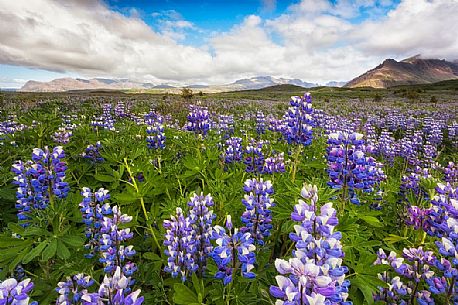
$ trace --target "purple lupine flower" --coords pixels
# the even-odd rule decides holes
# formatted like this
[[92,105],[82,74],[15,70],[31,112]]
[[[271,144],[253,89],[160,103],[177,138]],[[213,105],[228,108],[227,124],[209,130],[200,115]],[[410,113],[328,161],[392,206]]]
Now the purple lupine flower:
[[89,276],[82,274],[78,274],[74,276],[66,278],[66,281],[60,282],[57,285],[56,291],[59,295],[56,301],[56,305],[74,305],[80,304],[82,295],[87,294],[87,288],[94,284],[94,280]]
[[[28,305],[30,301],[29,293],[30,293],[34,286],[30,279],[26,279],[20,282],[13,278],[10,278],[0,282],[0,305]],[[32,302],[31,305],[37,305],[37,302]]]
[[245,149],[244,155],[245,155],[244,159],[244,163],[246,166],[246,172],[251,173],[262,173],[264,168],[264,164],[265,158],[263,150],[263,147],[265,143],[264,141],[256,141],[252,138],[250,142]]
[[245,212],[242,214],[241,219],[245,226],[239,229],[241,233],[249,232],[255,243],[260,245],[264,245],[264,238],[270,237],[270,232],[272,228],[272,217],[270,208],[275,205],[273,200],[270,196],[274,192],[271,181],[265,181],[261,178],[260,180],[254,179],[250,179],[246,181],[243,188],[246,193],[242,202],[246,208]]
[[266,125],[265,123],[266,121],[264,113],[261,111],[257,111],[256,116],[256,131],[258,135],[264,134],[266,130]]
[[[32,160],[25,163],[18,161],[12,165],[11,171],[15,174],[14,182],[18,187],[16,195],[17,199],[16,207],[18,210],[18,218],[22,226],[28,226],[27,220],[30,219],[30,213],[35,209],[46,209],[50,200],[50,196],[54,196],[61,199],[66,198],[69,191],[69,185],[65,181],[66,164],[62,160],[65,156],[62,147],[58,146],[51,151],[46,147],[43,149],[35,148],[32,153]],[[51,189],[52,193],[48,193]]]
[[[166,272],[170,273],[173,278],[180,276],[181,280],[184,282],[190,274],[194,273],[198,268],[199,266],[195,259],[196,246],[195,233],[189,217],[185,217],[181,208],[176,208],[176,215],[171,215],[171,220],[164,220],[163,225],[166,230],[164,241],[164,245],[166,248],[164,252],[168,257],[167,264],[164,269]],[[206,244],[200,246],[206,247]]]
[[146,141],[147,139],[147,147],[150,149],[165,149],[165,141],[166,139],[164,129],[164,123],[163,117],[153,112],[151,112],[145,116],[145,122],[148,126],[146,130],[148,135]]
[[67,130],[65,127],[59,127],[52,137],[55,142],[61,144],[68,144],[72,135],[72,131]]
[[210,128],[210,118],[208,110],[206,107],[203,107],[194,105],[190,105],[190,111],[187,117],[188,122],[186,128],[189,131],[191,131],[200,136],[205,136],[208,132]]
[[222,140],[230,138],[234,133],[234,119],[232,115],[219,115],[218,120],[218,133],[223,136],[220,138],[224,139]]
[[133,280],[124,274],[119,266],[117,266],[112,275],[105,275],[102,283],[100,284],[98,292],[92,293],[83,293],[81,297],[81,304],[84,305],[140,305],[144,302],[144,297],[140,296],[141,290],[139,289],[133,292],[131,291],[130,286]]
[[113,109],[112,105],[107,103],[102,105],[102,110],[103,112],[101,116],[97,117],[94,116],[90,124],[94,127],[100,127],[107,130],[114,131],[115,131],[115,129],[114,125],[115,121],[112,115],[112,111]]
[[224,158],[226,164],[229,164],[241,162],[243,157],[243,154],[242,139],[237,137],[232,137],[228,139],[227,139],[225,143],[225,147]]
[[101,235],[99,248],[100,252],[100,257],[99,261],[104,264],[104,273],[113,274],[118,266],[122,269],[123,273],[129,276],[131,274],[137,269],[135,265],[128,260],[136,254],[136,252],[132,245],[128,246],[123,245],[123,242],[133,237],[133,234],[128,227],[121,230],[120,226],[132,221],[132,217],[121,213],[119,206],[114,206],[112,209],[112,213],[111,217],[105,216],[104,215],[100,230]]
[[[435,272],[430,268],[435,265],[437,260],[432,251],[426,251],[421,247],[415,248],[403,249],[403,257],[398,257],[394,251],[390,252],[389,256],[380,248],[378,252],[378,257],[374,264],[383,264],[390,265],[396,273],[406,279],[405,285],[400,282],[396,289],[386,288],[379,288],[380,293],[375,295],[375,299],[378,300],[387,302],[391,304],[394,299],[401,303],[406,301],[402,299],[405,299],[415,298],[419,304],[429,304],[430,301],[434,302],[430,297],[431,293],[423,290],[417,290],[421,282],[426,283],[433,281]],[[379,278],[390,279],[388,271],[385,271],[383,274],[379,275]]]
[[267,174],[280,173],[285,172],[285,164],[284,153],[282,152],[274,155],[265,159],[264,164],[263,170],[262,172]]
[[104,161],[104,158],[100,155],[100,151],[99,151],[102,147],[100,141],[97,141],[95,145],[91,144],[87,146],[84,152],[82,153],[82,157],[86,159],[89,159],[92,163],[92,164],[105,162]]
[[225,228],[219,226],[215,226],[213,232],[213,239],[216,239],[217,246],[212,251],[211,256],[215,262],[218,268],[218,272],[215,274],[215,278],[223,280],[224,286],[232,282],[234,275],[239,269],[243,277],[252,279],[256,275],[252,272],[256,260],[255,253],[256,247],[250,233],[244,233],[233,227],[230,214],[226,219]]
[[293,143],[305,146],[312,144],[313,134],[312,128],[314,125],[312,114],[313,114],[312,99],[310,93],[305,93],[303,97],[293,96],[290,102],[291,107],[289,107],[288,111],[285,116],[285,128],[283,129],[283,133],[286,140],[289,144]]
[[449,183],[453,186],[454,186],[458,187],[458,164],[456,164],[453,162],[448,162],[447,166],[444,169],[444,181]]
[[97,192],[93,193],[89,188],[84,187],[81,193],[83,197],[83,201],[79,204],[83,219],[86,226],[85,233],[88,241],[84,248],[91,251],[84,255],[88,258],[94,257],[99,251],[101,232],[101,225],[103,221],[103,217],[111,214],[112,212],[110,204],[106,202],[110,197],[107,190],[100,188]]
[[[194,194],[188,203],[188,205],[191,209],[189,215],[189,220],[194,232],[194,236],[193,237],[195,242],[194,246],[195,250],[194,255],[195,256],[194,260],[197,265],[197,272],[201,275],[205,272],[207,265],[207,259],[212,251],[213,247],[210,240],[213,234],[213,228],[212,223],[216,216],[212,210],[214,203],[211,195],[200,195]],[[187,252],[192,254],[192,251]],[[195,268],[191,268],[192,271]]]
[[375,185],[379,184],[380,180],[384,177],[380,164],[378,165],[373,158],[365,156],[363,145],[364,144],[363,135],[358,133],[353,133],[349,134],[341,132],[329,134],[327,151],[328,167],[328,172],[330,179],[328,185],[335,189],[342,189],[342,195],[345,200],[349,199],[352,203],[356,204],[360,203],[355,190],[361,190],[364,192],[372,192]]
[[[300,222],[300,225],[294,225],[295,232],[290,234],[290,238],[296,243],[296,248],[293,252],[293,257],[288,260],[279,259],[275,260],[275,266],[280,275],[276,276],[277,286],[270,286],[270,294],[278,299],[278,304],[353,304],[346,301],[349,289],[349,281],[345,280],[345,274],[349,269],[341,265],[344,255],[340,241],[341,237],[340,232],[334,232],[334,228],[338,223],[336,212],[332,207],[332,203],[328,203],[321,207],[321,214],[317,214],[318,207],[316,205],[318,200],[317,187],[310,185],[304,185],[301,194],[304,200],[300,199],[291,216],[292,220]],[[308,205],[305,200],[310,201]]]

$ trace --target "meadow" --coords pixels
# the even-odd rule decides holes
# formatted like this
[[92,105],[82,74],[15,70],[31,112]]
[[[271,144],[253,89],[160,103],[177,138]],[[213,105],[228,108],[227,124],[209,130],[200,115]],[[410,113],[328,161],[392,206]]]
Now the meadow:
[[457,86],[454,81],[432,86],[409,86],[380,90],[371,89],[313,88],[305,95],[302,87],[282,86],[260,90],[187,96],[162,94],[107,92],[46,94],[1,93],[0,101],[0,304],[283,304],[287,305],[358,304],[458,304],[458,153]]

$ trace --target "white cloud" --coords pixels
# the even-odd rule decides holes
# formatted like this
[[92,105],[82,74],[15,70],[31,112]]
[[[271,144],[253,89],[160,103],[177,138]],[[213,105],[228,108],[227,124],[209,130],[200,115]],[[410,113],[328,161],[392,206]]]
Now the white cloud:
[[[136,11],[127,16],[112,11],[102,2],[87,0],[81,1],[33,0],[0,0],[0,63],[17,65],[57,71],[70,71],[86,76],[127,77],[140,80],[222,83],[249,76],[264,75],[300,78],[307,81],[348,80],[373,67],[387,57],[401,58],[420,53],[426,56],[458,58],[458,40],[456,20],[458,13],[458,0],[405,0],[381,19],[363,21],[358,24],[351,23],[351,19],[359,16],[361,10],[374,10],[379,14],[393,3],[389,0],[358,1],[341,0],[333,4],[326,0],[305,0],[293,5],[281,16],[267,20],[252,14],[226,32],[209,34],[208,44],[200,47],[187,46],[183,42],[187,35],[207,35],[175,11],[156,12],[151,15],[158,20],[158,30],[154,30],[142,21]],[[275,1],[263,1],[265,7],[275,5]]]

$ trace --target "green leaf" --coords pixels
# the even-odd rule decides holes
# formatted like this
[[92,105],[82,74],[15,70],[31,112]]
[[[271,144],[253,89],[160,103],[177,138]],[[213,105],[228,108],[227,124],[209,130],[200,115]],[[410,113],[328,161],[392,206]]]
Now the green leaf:
[[359,215],[358,217],[364,221],[371,226],[374,227],[380,228],[384,226],[377,218],[373,216]]
[[84,240],[81,236],[75,235],[67,235],[60,238],[63,242],[71,247],[76,248],[78,248],[84,244]]
[[183,304],[198,303],[198,298],[196,294],[189,288],[183,284],[181,283],[176,283],[174,286],[174,294],[173,299],[176,305],[177,304]]
[[198,300],[201,304],[202,303],[204,296],[204,288],[203,284],[200,280],[194,272],[192,275],[193,289],[197,292]]
[[407,239],[406,237],[402,237],[397,235],[392,234],[388,234],[390,235],[382,240],[388,244],[393,244]]
[[94,178],[99,181],[104,182],[114,182],[115,180],[115,178],[113,176],[101,174],[98,174],[94,175]]
[[56,249],[57,256],[64,260],[70,258],[71,254],[69,250],[61,240],[58,240],[57,251]]
[[48,245],[49,241],[47,240],[43,241],[39,244],[39,245],[34,248],[26,255],[24,257],[22,261],[25,264],[29,263],[31,261],[35,258],[39,256],[47,245]]
[[44,250],[42,254],[42,260],[45,261],[49,260],[50,259],[55,256],[57,248],[57,239],[52,239],[48,246]]

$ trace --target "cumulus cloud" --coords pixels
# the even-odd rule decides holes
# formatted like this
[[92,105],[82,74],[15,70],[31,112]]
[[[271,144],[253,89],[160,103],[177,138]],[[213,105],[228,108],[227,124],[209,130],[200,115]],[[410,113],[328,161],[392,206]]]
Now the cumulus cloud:
[[[34,0],[0,0],[0,56],[0,63],[25,66],[56,71],[69,71],[87,76],[128,77],[137,80],[220,83],[232,81],[238,78],[262,75],[300,78],[309,81],[348,80],[374,66],[387,57],[401,58],[420,53],[426,56],[454,59],[458,58],[458,37],[455,32],[458,0],[405,0],[393,9],[387,9],[393,5],[392,0],[339,0],[332,3],[326,0],[305,0],[290,6],[285,13],[275,18],[265,20],[256,15],[251,15],[225,32],[209,34],[206,45],[197,47],[186,45],[183,40],[190,31],[195,35],[207,35],[175,11],[155,12],[152,16],[157,19],[158,28],[152,29],[135,13],[126,16],[113,11],[102,2],[87,0],[80,1]],[[374,16],[355,21],[363,12],[373,12]],[[265,9],[275,5],[276,1],[263,1]],[[380,18],[380,14],[388,10],[388,14]]]

